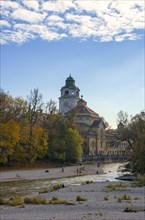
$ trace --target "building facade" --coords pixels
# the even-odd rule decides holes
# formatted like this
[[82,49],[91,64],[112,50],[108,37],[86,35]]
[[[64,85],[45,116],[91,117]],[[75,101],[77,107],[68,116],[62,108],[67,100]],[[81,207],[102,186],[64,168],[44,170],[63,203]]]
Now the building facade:
[[83,151],[84,153],[83,157],[86,161],[89,157],[90,160],[97,158],[100,158],[117,155],[124,155],[127,143],[122,141],[118,140],[118,134],[120,127],[116,130],[109,132],[106,131],[106,126],[103,117],[99,116],[99,114],[95,112],[87,106],[87,102],[86,102],[81,95],[81,99],[79,95],[80,90],[75,84],[75,80],[73,79],[71,75],[66,79],[66,81],[65,86],[61,88],[61,95],[59,99],[59,113],[65,115],[65,117],[71,118],[75,124],[79,132],[84,139],[83,146]]

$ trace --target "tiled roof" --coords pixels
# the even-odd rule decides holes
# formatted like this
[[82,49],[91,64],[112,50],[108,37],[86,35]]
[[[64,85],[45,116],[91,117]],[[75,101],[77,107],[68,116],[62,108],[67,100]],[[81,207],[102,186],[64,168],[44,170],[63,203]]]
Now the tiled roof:
[[82,99],[81,98],[78,102],[78,105],[73,109],[76,113],[77,114],[85,114],[90,115],[95,117],[100,118],[98,114],[88,107],[87,106],[87,102]]

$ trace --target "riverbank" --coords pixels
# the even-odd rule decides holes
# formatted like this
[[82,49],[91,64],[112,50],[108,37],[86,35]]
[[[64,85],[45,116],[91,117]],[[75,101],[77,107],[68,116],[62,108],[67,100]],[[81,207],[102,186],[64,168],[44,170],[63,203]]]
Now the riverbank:
[[[81,220],[85,219],[92,220],[138,220],[144,220],[145,214],[145,187],[133,187],[128,183],[123,184],[112,182],[87,182],[82,184],[76,185],[69,185],[57,190],[51,192],[43,193],[36,196],[49,200],[55,197],[55,202],[56,200],[60,201],[64,200],[73,203],[69,205],[61,204],[47,204],[45,205],[41,204],[37,205],[31,204],[26,204],[22,206],[11,207],[9,206],[7,207],[1,206],[0,210],[1,212],[1,220],[35,220],[53,220],[51,219],[60,220]],[[79,196],[80,201],[76,201]]]
[[83,165],[76,165],[72,166],[60,167],[49,168],[49,167],[33,169],[24,170],[22,169],[10,170],[1,172],[0,178],[1,182],[7,181],[22,180],[26,180],[45,179],[53,179],[70,177],[77,176],[86,175],[90,175],[103,174],[104,172],[103,168],[102,166],[98,166],[98,164],[89,164],[91,165],[85,164],[81,164]]

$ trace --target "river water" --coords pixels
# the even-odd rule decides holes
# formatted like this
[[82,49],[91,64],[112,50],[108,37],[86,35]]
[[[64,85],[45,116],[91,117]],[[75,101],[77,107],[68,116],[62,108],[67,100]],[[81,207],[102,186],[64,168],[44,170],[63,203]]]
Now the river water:
[[[66,185],[64,186],[73,185],[82,185],[80,184],[87,182],[85,181],[100,182],[104,182],[108,181],[110,182],[119,181],[114,178],[118,177],[118,171],[117,173],[118,167],[122,164],[120,163],[112,163],[108,164],[105,164],[101,166],[104,172],[103,174],[84,175],[78,176],[75,173],[75,177],[60,177],[56,174],[62,175],[60,168],[55,170],[55,175],[57,175],[57,178],[45,178],[49,176],[45,176],[51,174],[45,174],[44,169],[43,171],[44,178],[38,178],[38,174],[43,172],[42,171],[43,170],[29,171],[21,171],[20,175],[25,175],[29,178],[29,175],[33,173],[33,179],[25,179],[17,180],[12,178],[16,175],[16,171],[9,172],[5,172],[1,173],[1,181],[2,179],[0,191],[1,191],[3,197],[9,197],[15,195],[16,193],[19,195],[30,195],[35,194],[41,191],[41,190],[48,189],[52,187],[52,185],[58,184],[58,183]],[[65,173],[71,169],[75,169],[72,167],[67,167],[69,168],[64,168],[66,169],[64,173],[67,174]],[[10,177],[9,181],[7,181],[8,179],[6,178]],[[54,169],[51,171],[53,171],[52,176],[54,173]]]
[[[69,178],[60,179],[59,182],[64,183],[66,185],[73,185],[77,184],[77,185],[87,181],[90,180],[88,181],[99,182],[104,182],[108,181],[110,182],[114,182],[119,181],[115,178],[119,176],[119,174],[117,170],[118,170],[119,166],[123,165],[120,163],[111,163],[109,164],[105,164],[102,166],[104,173],[102,174],[96,175],[98,174],[94,175],[90,175],[82,176],[77,177]],[[56,181],[51,181],[53,182],[51,183],[55,183]],[[57,179],[57,183],[58,181]]]

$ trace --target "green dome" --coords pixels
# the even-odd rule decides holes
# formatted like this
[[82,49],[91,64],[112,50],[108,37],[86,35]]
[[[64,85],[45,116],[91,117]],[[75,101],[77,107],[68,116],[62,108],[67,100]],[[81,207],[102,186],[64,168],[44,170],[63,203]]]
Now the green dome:
[[70,75],[66,80],[66,85],[64,85],[68,88],[73,87],[75,86],[75,82],[74,78]]
[[65,86],[61,88],[61,90],[65,89],[69,89],[76,90],[80,91],[78,87],[76,87],[74,78],[70,75],[66,80],[65,82]]
[[68,81],[75,81],[73,77],[72,77],[70,73],[70,76],[65,80]]

